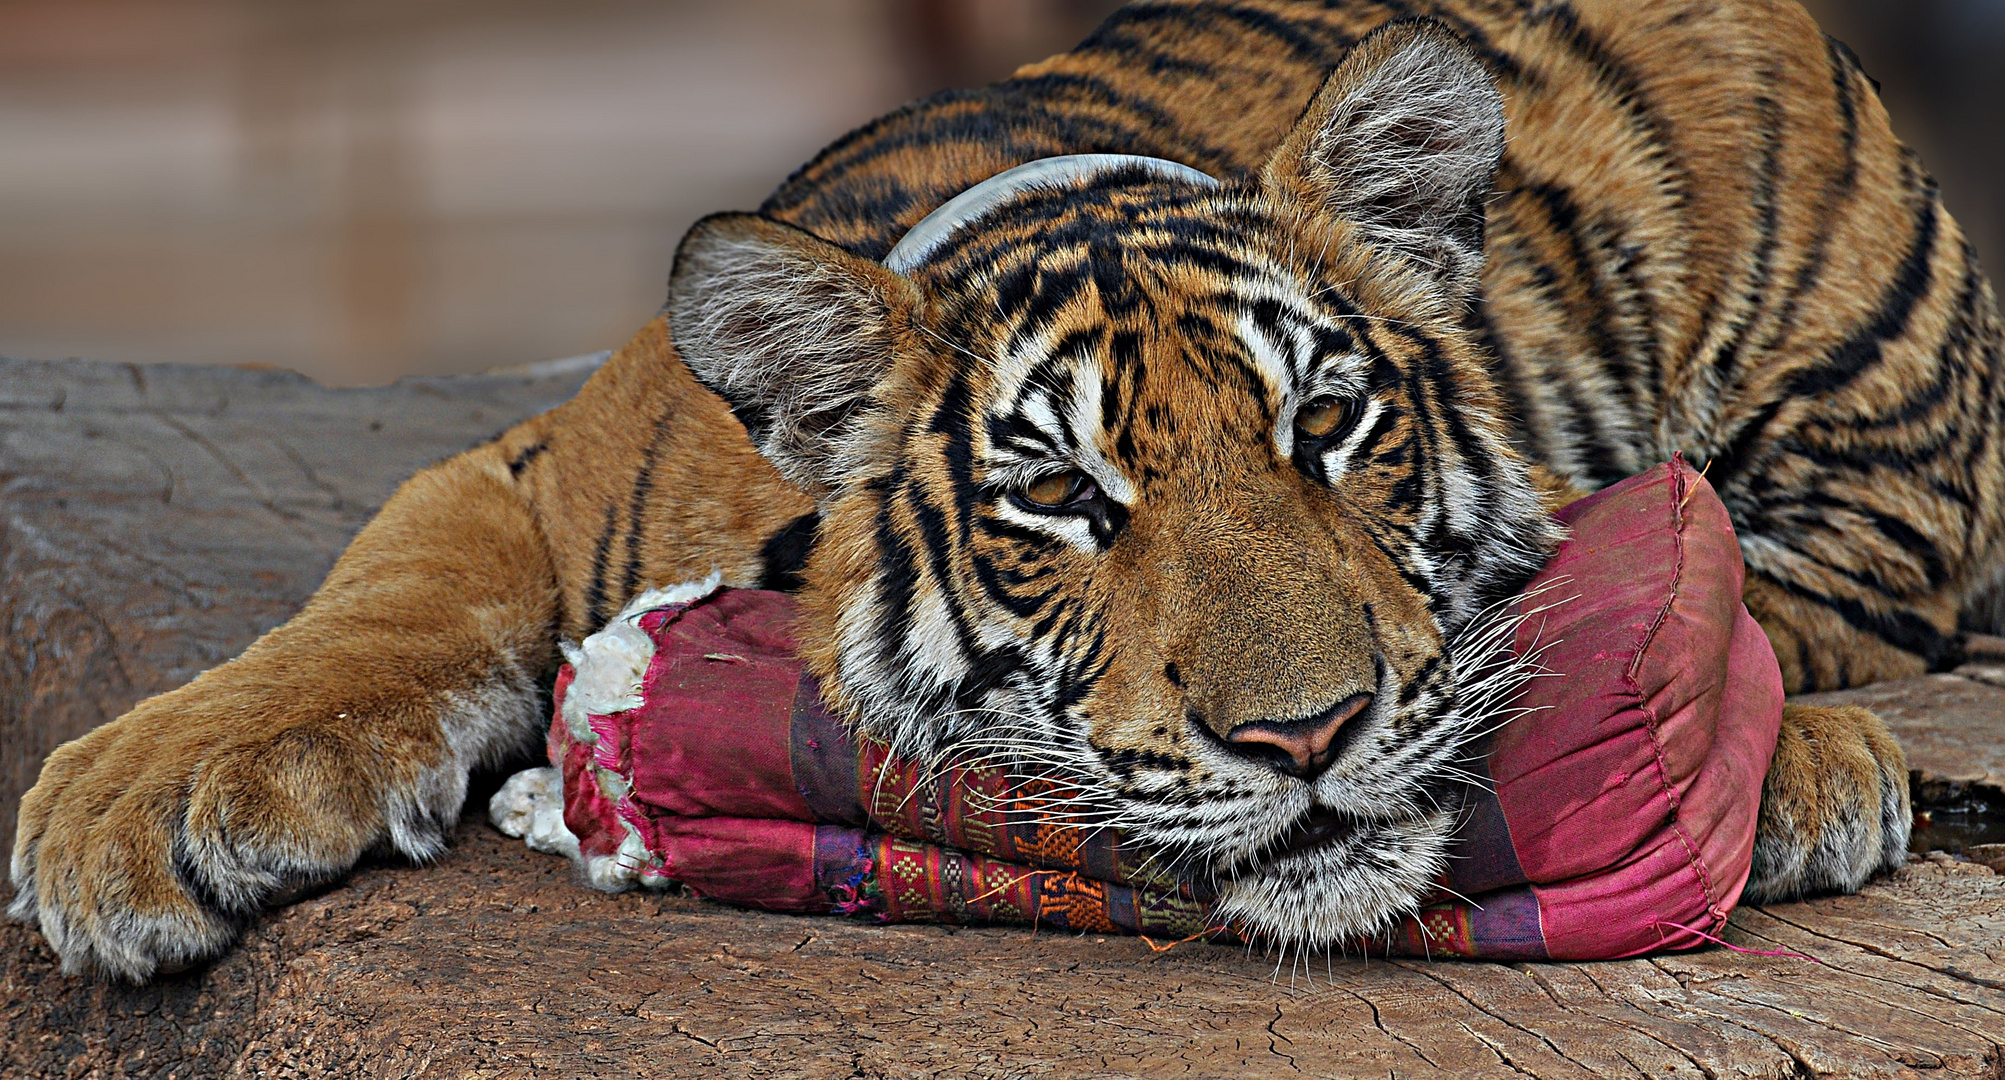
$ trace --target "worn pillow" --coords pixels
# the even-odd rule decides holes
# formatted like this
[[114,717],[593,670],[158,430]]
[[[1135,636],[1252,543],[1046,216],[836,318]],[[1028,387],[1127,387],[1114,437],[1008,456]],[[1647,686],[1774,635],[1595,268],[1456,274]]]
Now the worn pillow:
[[[515,778],[493,804],[503,827],[578,859],[602,889],[678,882],[715,899],[776,910],[864,913],[886,921],[1018,921],[1100,932],[1229,936],[1234,928],[1212,924],[1202,890],[1149,871],[1146,857],[1111,831],[1081,829],[1036,812],[1039,799],[1064,796],[1057,784],[1013,782],[994,769],[930,771],[851,735],[827,713],[792,644],[793,601],[782,594],[705,585],[646,596],[576,650],[558,678],[549,770]],[[1761,784],[1775,743],[1782,701],[1781,677],[1766,638],[1741,604],[1742,562],[1725,510],[1706,481],[1677,459],[1564,508],[1570,535],[1522,597],[1513,647],[1555,676],[1528,680],[1511,704],[1519,717],[1493,734],[1483,764],[1493,785],[1465,813],[1439,894],[1381,939],[1355,945],[1398,954],[1515,959],[1598,959],[1697,945],[1723,925],[1748,877]]]

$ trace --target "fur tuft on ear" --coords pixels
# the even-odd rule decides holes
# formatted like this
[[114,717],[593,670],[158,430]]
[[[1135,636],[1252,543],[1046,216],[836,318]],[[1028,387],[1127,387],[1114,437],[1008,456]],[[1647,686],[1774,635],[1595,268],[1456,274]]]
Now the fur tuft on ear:
[[846,460],[872,404],[873,391],[892,366],[920,295],[914,285],[901,275],[794,228],[751,214],[717,214],[699,221],[684,238],[676,256],[667,302],[671,334],[683,359],[702,382],[728,402],[760,452],[789,480],[819,499],[837,485],[847,471]]
[[1485,65],[1462,39],[1438,21],[1422,18],[1390,22],[1363,38],[1337,67],[1262,171],[1263,185],[1271,198],[1362,227],[1373,243],[1425,267],[1458,293],[1473,294],[1482,260],[1484,201],[1504,147],[1503,101]]

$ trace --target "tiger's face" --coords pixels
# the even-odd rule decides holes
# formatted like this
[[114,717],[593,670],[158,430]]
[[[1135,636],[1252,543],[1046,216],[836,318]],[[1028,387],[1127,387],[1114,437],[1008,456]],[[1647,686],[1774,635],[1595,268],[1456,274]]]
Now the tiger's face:
[[1411,24],[1369,37],[1334,75],[1258,180],[1216,186],[1125,165],[998,194],[900,274],[775,223],[740,215],[700,224],[679,259],[670,317],[691,366],[735,404],[761,450],[821,499],[822,524],[806,595],[810,657],[830,696],[861,726],[909,755],[942,762],[990,762],[1057,775],[1077,789],[1079,820],[1111,824],[1220,890],[1220,913],[1284,942],[1324,945],[1378,929],[1429,890],[1454,824],[1468,739],[1485,720],[1483,676],[1496,658],[1477,616],[1533,574],[1556,539],[1463,321],[1480,257],[1481,197],[1501,144],[1501,109],[1485,73],[1453,37]]

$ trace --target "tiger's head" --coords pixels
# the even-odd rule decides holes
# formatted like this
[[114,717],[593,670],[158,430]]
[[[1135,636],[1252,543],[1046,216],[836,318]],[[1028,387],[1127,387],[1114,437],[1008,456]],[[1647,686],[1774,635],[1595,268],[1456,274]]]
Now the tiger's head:
[[1502,102],[1483,66],[1455,35],[1430,22],[1387,26],[1355,47],[1258,174],[1223,184],[1158,162],[1086,167],[993,194],[885,266],[752,214],[707,218],[684,241],[671,286],[670,319],[684,360],[735,408],[761,452],[820,502],[821,524],[804,598],[810,661],[837,707],[904,754],[941,761],[997,760],[1065,776],[1080,790],[1080,819],[1115,824],[1184,871],[1217,882],[1222,914],[1283,942],[1322,946],[1375,930],[1419,900],[1443,865],[1471,731],[1486,719],[1470,695],[1490,651],[1465,646],[1480,612],[1523,585],[1557,540],[1466,322],[1480,271],[1484,199],[1503,144]]

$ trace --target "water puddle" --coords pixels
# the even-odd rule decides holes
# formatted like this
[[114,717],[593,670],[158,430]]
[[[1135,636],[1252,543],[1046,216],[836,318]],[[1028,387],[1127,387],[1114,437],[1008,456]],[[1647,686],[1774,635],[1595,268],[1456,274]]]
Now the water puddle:
[[1959,855],[1975,845],[2005,844],[2005,798],[1994,792],[1954,785],[1922,784],[1914,794],[1915,815],[1909,850],[1918,853],[1937,850]]

